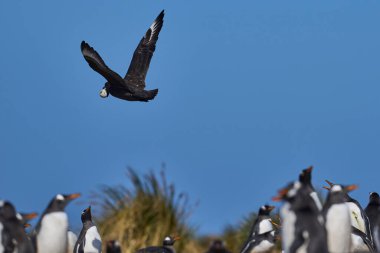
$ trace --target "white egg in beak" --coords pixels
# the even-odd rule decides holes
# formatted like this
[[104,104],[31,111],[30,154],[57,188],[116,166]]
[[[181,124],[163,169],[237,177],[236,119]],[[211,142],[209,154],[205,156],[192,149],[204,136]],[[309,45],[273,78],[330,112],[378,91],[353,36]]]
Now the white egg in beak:
[[107,88],[103,88],[100,92],[100,96],[103,98],[104,98],[108,97],[108,93],[106,89]]

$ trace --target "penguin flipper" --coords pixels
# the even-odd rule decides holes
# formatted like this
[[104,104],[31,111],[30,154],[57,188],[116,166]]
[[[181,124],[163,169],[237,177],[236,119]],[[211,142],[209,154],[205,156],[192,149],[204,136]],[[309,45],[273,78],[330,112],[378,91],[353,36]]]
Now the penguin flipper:
[[352,229],[352,233],[356,235],[357,235],[362,238],[363,241],[367,246],[370,251],[371,252],[375,252],[375,251],[372,245],[372,242],[369,237],[365,233],[353,226],[351,226]]
[[303,236],[302,232],[299,232],[295,237],[293,242],[290,248],[289,249],[289,253],[296,253],[298,249],[302,246],[305,241],[304,237]]

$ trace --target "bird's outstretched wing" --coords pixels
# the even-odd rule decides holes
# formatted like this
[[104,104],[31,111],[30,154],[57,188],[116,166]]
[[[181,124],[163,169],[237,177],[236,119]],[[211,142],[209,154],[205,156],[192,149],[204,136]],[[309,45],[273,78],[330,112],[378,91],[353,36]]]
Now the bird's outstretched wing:
[[124,80],[120,77],[122,76],[119,75],[108,67],[105,63],[101,57],[89,44],[84,41],[82,41],[81,46],[81,50],[84,57],[87,62],[92,69],[100,74],[109,82],[113,85],[119,86],[125,88],[129,88],[124,84]]
[[145,35],[140,41],[133,55],[129,68],[125,77],[124,78],[128,84],[133,85],[138,89],[145,89],[145,80],[147,72],[148,71],[151,59],[155,50],[157,39],[163,25],[164,9],[157,17],[151,26],[150,26]]

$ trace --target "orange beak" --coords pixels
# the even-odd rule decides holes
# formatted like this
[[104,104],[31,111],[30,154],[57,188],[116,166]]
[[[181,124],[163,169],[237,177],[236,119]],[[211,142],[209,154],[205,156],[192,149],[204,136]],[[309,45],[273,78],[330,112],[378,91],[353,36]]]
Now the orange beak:
[[313,169],[313,166],[309,166],[306,170],[306,172],[311,173]]
[[350,186],[346,186],[345,189],[349,192],[357,189],[359,187],[356,185],[348,185]]
[[331,190],[331,187],[325,186],[323,186],[323,188],[329,191]]
[[23,219],[27,220],[31,220],[37,217],[38,215],[38,213],[34,212],[30,213],[21,215],[23,216]]
[[68,195],[67,194],[66,199],[71,200],[75,199],[80,197],[82,195],[79,193],[75,193],[73,194]]
[[182,238],[179,236],[174,236],[173,239],[175,241],[180,240]]
[[276,208],[275,207],[275,206],[270,206],[269,205],[268,210],[271,211]]
[[334,186],[334,183],[331,182],[327,180],[324,181],[331,187]]

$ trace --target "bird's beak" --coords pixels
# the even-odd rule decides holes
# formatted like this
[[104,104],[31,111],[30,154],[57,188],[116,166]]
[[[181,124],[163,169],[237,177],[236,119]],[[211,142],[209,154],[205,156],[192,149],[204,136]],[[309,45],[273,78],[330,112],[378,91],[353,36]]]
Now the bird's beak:
[[283,197],[284,196],[278,195],[273,197],[272,196],[272,201],[277,202],[282,201]]
[[306,170],[307,173],[311,173],[313,169],[313,166],[309,166]]
[[350,186],[346,186],[345,189],[348,193],[349,192],[357,189],[359,187],[356,185],[348,185]]
[[268,209],[268,211],[273,211],[271,210],[275,209],[275,206],[270,206],[266,209]]
[[39,214],[35,212],[31,212],[33,213],[22,214],[23,219],[26,220],[30,220],[36,218],[38,215]]
[[30,225],[32,224],[26,223],[24,224],[24,228],[28,228],[32,226]]
[[66,195],[65,199],[66,198],[68,200],[73,200],[80,197],[82,195],[79,193],[73,193],[75,194]]
[[329,191],[331,190],[331,187],[325,186],[323,186],[323,189],[325,189]]
[[180,236],[176,236],[172,239],[175,241],[180,240],[182,238]]
[[330,182],[329,180],[325,180],[325,181],[330,187],[330,189],[333,185],[334,187],[334,183]]

